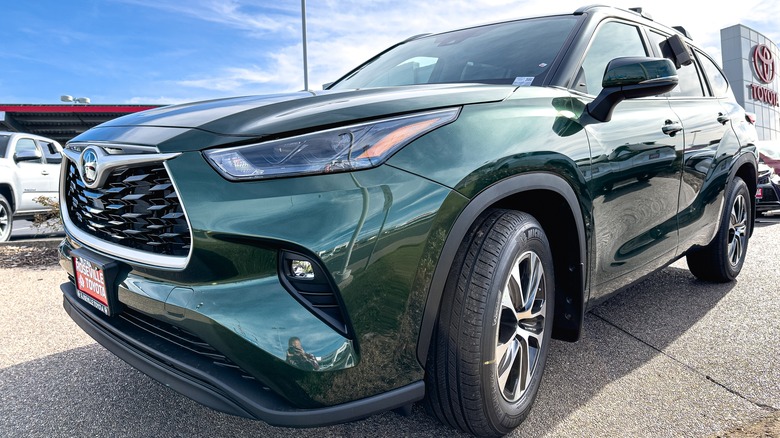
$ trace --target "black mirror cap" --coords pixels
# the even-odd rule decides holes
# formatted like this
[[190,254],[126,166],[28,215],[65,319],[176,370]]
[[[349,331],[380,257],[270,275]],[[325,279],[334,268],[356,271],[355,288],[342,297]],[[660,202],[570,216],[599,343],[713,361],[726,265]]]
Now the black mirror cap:
[[661,80],[677,76],[677,72],[672,60],[661,58],[631,57],[615,58],[608,63],[605,72],[602,82],[602,87],[607,88],[625,86],[639,85],[650,81]]
[[609,121],[615,106],[625,99],[629,99],[653,96],[669,92],[677,86],[678,78],[676,69],[671,60],[663,58],[631,57],[615,58],[608,63],[602,83],[603,89],[593,102],[589,103],[586,107],[590,115],[595,119],[601,122]]
[[34,161],[41,160],[42,156],[40,152],[36,150],[37,151],[23,151],[15,153],[13,157],[15,162]]

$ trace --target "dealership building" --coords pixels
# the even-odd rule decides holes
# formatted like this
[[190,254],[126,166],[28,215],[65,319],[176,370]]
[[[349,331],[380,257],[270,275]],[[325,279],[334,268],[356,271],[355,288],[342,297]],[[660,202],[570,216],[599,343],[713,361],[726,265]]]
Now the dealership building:
[[747,111],[755,114],[757,131],[760,140],[780,140],[780,103],[778,99],[778,83],[777,72],[779,55],[778,48],[773,42],[760,33],[743,25],[735,25],[721,30],[722,67],[733,89],[736,99]]

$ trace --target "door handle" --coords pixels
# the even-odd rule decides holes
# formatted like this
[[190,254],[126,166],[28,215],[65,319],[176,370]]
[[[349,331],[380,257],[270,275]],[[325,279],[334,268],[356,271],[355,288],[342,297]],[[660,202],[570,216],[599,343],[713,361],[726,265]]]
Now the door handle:
[[721,112],[718,113],[717,121],[721,124],[725,125],[730,119],[729,115]]
[[46,170],[44,170],[40,172],[42,173],[40,174],[45,175],[49,175],[49,172]]
[[667,135],[673,137],[679,132],[683,130],[682,125],[678,122],[674,122],[671,120],[666,120],[662,128],[662,132]]

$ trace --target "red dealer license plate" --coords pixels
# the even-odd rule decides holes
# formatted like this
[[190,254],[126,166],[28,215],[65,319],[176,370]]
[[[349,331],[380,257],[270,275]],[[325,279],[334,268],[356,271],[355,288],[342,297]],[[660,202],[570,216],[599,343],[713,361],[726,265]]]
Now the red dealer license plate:
[[78,297],[107,315],[111,315],[111,310],[109,304],[109,292],[107,286],[105,275],[105,269],[102,265],[98,263],[77,255],[73,257],[76,285],[76,293]]

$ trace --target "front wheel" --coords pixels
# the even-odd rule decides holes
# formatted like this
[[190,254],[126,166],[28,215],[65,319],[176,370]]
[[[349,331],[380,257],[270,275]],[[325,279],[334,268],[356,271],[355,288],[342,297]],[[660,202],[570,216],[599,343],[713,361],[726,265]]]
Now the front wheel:
[[509,433],[526,418],[537,395],[547,356],[554,312],[555,288],[552,257],[548,240],[539,223],[527,213],[504,210],[490,210],[481,216],[473,226],[458,252],[447,283],[426,370],[426,408],[442,421],[466,432],[481,436],[499,436]]
[[730,185],[726,198],[726,205],[719,226],[718,232],[712,242],[704,248],[687,253],[687,262],[690,270],[698,279],[716,282],[726,282],[733,281],[741,270],[746,257],[750,231],[753,220],[753,214],[750,193],[744,181],[736,176]]
[[11,235],[13,223],[13,217],[11,208],[9,203],[6,198],[2,195],[0,195],[0,242],[3,242],[9,240]]

